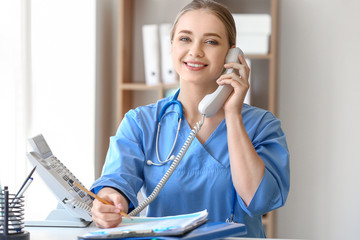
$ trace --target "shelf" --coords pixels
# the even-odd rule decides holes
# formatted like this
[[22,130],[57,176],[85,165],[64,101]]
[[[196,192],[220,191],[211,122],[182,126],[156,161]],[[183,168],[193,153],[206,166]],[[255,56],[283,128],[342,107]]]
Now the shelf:
[[264,54],[266,55],[262,54],[245,54],[245,58],[247,58],[251,60],[254,59],[271,59],[272,55],[270,54]]
[[180,85],[178,83],[170,84],[164,84],[152,85],[148,85],[145,83],[123,83],[119,85],[119,88],[123,90],[130,90],[139,91],[156,90],[160,90],[167,89],[176,88]]

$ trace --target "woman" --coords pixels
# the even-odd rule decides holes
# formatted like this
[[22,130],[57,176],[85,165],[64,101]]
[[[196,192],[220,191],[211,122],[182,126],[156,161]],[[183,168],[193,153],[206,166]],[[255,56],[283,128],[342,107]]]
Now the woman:
[[[180,90],[177,98],[181,103],[184,115],[177,141],[173,153],[178,153],[193,127],[203,118],[198,109],[198,105],[205,95],[212,93],[220,85],[230,85],[233,91],[222,108],[212,117],[206,118],[200,130],[177,168],[158,196],[149,206],[146,216],[163,216],[190,213],[207,209],[209,213],[208,218],[212,221],[227,221],[233,212],[233,221],[244,223],[247,228],[247,237],[265,237],[261,221],[262,215],[285,204],[289,188],[289,156],[285,136],[280,127],[280,122],[270,112],[243,104],[244,99],[249,86],[248,80],[250,70],[243,56],[238,55],[239,63],[232,62],[224,65],[225,58],[229,49],[235,46],[236,31],[234,21],[229,11],[223,6],[213,1],[195,0],[186,6],[179,14],[174,24],[171,36],[173,64],[180,78]],[[129,111],[123,119],[115,136],[110,139],[110,145],[102,176],[92,185],[92,190],[101,197],[113,203],[115,206],[105,205],[95,199],[92,210],[93,220],[100,227],[115,227],[122,221],[120,210],[127,212],[138,205],[137,194],[141,188],[144,195],[149,196],[169,167],[172,161],[161,164],[154,159],[164,162],[166,157],[171,150],[176,135],[179,106],[171,104],[161,119],[161,131],[159,135],[158,154],[156,145],[157,121],[163,106],[172,99],[167,97],[154,104]],[[222,74],[224,67],[237,69],[238,73]]]

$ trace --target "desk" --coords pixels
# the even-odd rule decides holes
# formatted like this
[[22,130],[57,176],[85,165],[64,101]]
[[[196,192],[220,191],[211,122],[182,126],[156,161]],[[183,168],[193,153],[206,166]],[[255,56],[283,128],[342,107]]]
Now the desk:
[[[87,233],[99,229],[95,227],[94,223],[92,223],[89,227],[85,228],[71,228],[49,227],[26,227],[25,230],[29,232],[30,232],[30,239],[33,240],[77,240],[77,236],[79,236]],[[224,238],[227,240],[256,240],[256,238],[247,238],[235,237],[231,237],[229,238]],[[276,239],[279,240],[281,239]]]
[[99,229],[95,227],[96,226],[92,224],[88,227],[84,228],[52,227],[25,227],[25,231],[31,232],[30,233],[30,239],[33,240],[77,240],[77,237],[92,231]]

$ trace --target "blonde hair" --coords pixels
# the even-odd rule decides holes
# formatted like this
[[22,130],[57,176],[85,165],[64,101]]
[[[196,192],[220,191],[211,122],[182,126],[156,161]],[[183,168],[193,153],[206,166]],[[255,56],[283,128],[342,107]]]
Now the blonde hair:
[[175,31],[176,27],[179,20],[184,14],[190,11],[199,10],[203,9],[208,11],[216,16],[221,20],[224,25],[226,29],[228,40],[230,47],[236,44],[236,30],[235,23],[233,17],[231,13],[227,7],[213,0],[193,0],[193,1],[184,7],[179,13],[176,18],[172,27],[171,34],[171,39],[172,41],[175,33]]

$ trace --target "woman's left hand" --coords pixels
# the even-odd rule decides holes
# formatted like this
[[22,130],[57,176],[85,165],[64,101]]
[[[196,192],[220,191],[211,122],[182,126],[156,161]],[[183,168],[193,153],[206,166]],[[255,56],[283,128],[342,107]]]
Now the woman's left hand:
[[226,68],[233,68],[238,70],[228,74],[221,75],[217,82],[220,85],[231,85],[234,89],[234,90],[229,97],[225,103],[224,108],[225,114],[230,113],[241,113],[242,106],[247,92],[249,88],[249,82],[248,80],[250,72],[250,69],[244,57],[240,53],[238,57],[240,63],[231,62],[233,63],[227,63],[223,66]]

